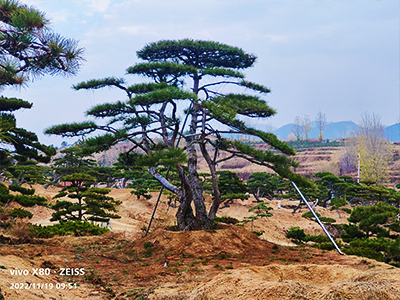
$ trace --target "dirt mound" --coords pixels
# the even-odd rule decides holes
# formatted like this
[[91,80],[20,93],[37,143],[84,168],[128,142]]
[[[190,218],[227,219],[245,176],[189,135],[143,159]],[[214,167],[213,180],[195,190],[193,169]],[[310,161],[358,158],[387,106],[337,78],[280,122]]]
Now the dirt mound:
[[[283,266],[279,264],[262,267],[255,267],[233,270],[212,278],[209,282],[201,284],[185,295],[183,299],[311,299],[338,299],[355,300],[368,299],[381,300],[400,299],[400,270],[369,271],[361,272],[349,266],[331,265],[332,266],[300,265]],[[175,295],[169,294],[163,298],[162,289],[155,291],[154,299],[172,299]]]
[[[370,260],[349,256],[342,256],[335,252],[329,252],[303,247],[288,247],[280,246],[259,238],[244,228],[233,225],[224,225],[223,229],[208,231],[174,232],[160,228],[154,231],[148,236],[136,241],[135,248],[140,253],[140,247],[152,247],[154,260],[160,265],[164,263],[164,270],[146,267],[149,272],[154,271],[172,277],[171,271],[179,274],[179,283],[168,282],[158,282],[158,286],[148,298],[153,299],[298,299],[400,299],[400,270]],[[197,266],[202,266],[200,274]],[[188,266],[194,267],[193,273]]]
[[186,256],[201,257],[212,256],[218,254],[235,256],[244,255],[255,252],[264,253],[270,252],[274,244],[266,241],[261,240],[255,235],[242,227],[236,226],[221,225],[223,229],[213,230],[208,230],[181,232],[167,230],[160,228],[154,231],[148,236],[138,241],[139,245],[142,242],[149,242],[166,252],[169,258],[179,256]]

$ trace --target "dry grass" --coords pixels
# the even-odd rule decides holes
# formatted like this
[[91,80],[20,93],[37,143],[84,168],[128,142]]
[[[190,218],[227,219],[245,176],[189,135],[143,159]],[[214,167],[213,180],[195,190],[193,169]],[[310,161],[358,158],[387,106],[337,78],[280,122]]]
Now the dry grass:
[[8,229],[11,234],[18,239],[28,241],[32,239],[32,235],[30,231],[29,230],[30,226],[27,222],[19,221],[21,222],[16,222],[11,224],[10,228]]
[[324,300],[335,300],[339,299],[360,300],[396,300],[400,299],[400,289],[393,287],[393,282],[383,281],[368,281],[366,282],[348,282],[331,286],[329,290],[324,292],[320,295],[319,299]]
[[9,214],[6,212],[2,210],[1,209],[0,207],[0,221],[4,222],[5,221],[9,219]]
[[[356,282],[351,278],[357,273],[354,269],[337,265],[329,266],[315,266],[311,265],[299,266],[288,266],[272,265],[265,267],[252,267],[240,270],[235,270],[229,274],[226,273],[212,279],[208,283],[203,283],[192,291],[186,294],[183,299],[198,299],[198,297],[204,297],[210,299],[259,299],[278,300],[282,299],[335,300],[343,299],[350,300],[365,300],[370,299],[385,300],[392,300],[399,299],[399,289],[398,270],[392,273],[388,270],[380,272],[387,279],[373,279],[360,282]],[[373,271],[364,271],[365,275],[373,273]]]

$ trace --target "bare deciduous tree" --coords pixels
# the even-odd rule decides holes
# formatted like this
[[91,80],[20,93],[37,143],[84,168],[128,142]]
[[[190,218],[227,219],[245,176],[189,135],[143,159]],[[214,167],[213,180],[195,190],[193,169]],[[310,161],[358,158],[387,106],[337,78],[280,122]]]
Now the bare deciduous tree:
[[318,138],[321,142],[324,138],[323,137],[323,133],[326,127],[326,116],[325,114],[320,111],[322,110],[320,110],[317,115],[316,120],[316,124],[319,131],[319,135]]
[[297,116],[296,115],[294,122],[294,123],[291,130],[294,135],[296,139],[297,140],[301,140],[302,132],[302,122],[301,117]]
[[308,115],[304,115],[303,119],[302,120],[302,131],[304,132],[305,140],[309,140],[309,133],[311,129],[311,123],[310,119]]

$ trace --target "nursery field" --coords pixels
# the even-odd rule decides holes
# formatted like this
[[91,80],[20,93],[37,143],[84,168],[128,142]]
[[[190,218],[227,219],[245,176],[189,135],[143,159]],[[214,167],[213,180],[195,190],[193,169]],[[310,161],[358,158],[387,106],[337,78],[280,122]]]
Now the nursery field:
[[[113,189],[111,195],[123,203],[118,207],[121,218],[112,222],[112,232],[99,236],[58,236],[47,239],[35,239],[30,236],[24,224],[16,225],[11,233],[7,231],[0,232],[2,243],[0,250],[0,281],[4,299],[308,299],[399,299],[400,289],[400,270],[390,265],[365,258],[339,254],[335,251],[322,250],[303,245],[298,246],[285,237],[289,228],[295,226],[303,228],[307,234],[317,235],[323,232],[317,223],[300,216],[306,212],[304,208],[292,214],[293,209],[299,201],[281,200],[279,209],[277,200],[270,201],[273,217],[259,219],[241,226],[220,223],[217,229],[206,231],[177,232],[172,230],[176,209],[172,207],[167,208],[166,197],[162,197],[150,234],[144,238],[144,231],[150,218],[156,199],[154,194],[151,200],[139,199],[129,193],[130,189]],[[241,220],[250,214],[247,210],[255,205],[253,197],[247,200],[235,202],[219,211],[219,216],[229,216]],[[28,208],[35,215],[29,222],[48,225],[52,211],[44,207]],[[347,215],[341,212],[341,219],[335,211],[318,207],[317,211],[323,216],[335,218],[337,223],[346,222]],[[36,193],[46,197],[50,202],[59,189],[52,187],[46,189],[35,185]],[[11,270],[28,270],[28,275],[12,275]],[[50,274],[32,274],[34,269],[50,270]],[[72,274],[60,274],[66,270],[81,270]],[[264,232],[259,237],[250,230]],[[24,285],[31,288],[20,288]]]
[[[317,147],[297,149],[297,155],[293,158],[301,165],[294,171],[304,176],[315,174],[319,172],[330,172],[338,176],[345,175],[349,175],[356,179],[357,175],[357,170],[355,169],[344,172],[341,169],[341,161],[346,154],[346,150],[344,146],[340,146],[336,147]],[[236,158],[223,163],[219,166],[221,170],[229,170],[233,171],[245,179],[247,179],[249,175],[255,172],[266,172],[265,167],[253,164],[241,158]],[[392,186],[400,181],[400,146],[397,142],[391,145],[392,148],[393,160],[388,164],[390,181],[389,185]],[[266,151],[267,145],[261,143],[259,144],[255,144],[256,148]],[[200,169],[206,173],[207,169],[205,162],[200,160]]]
[[[297,149],[297,155],[293,158],[301,165],[294,171],[302,175],[312,175],[319,172],[331,172],[337,176],[344,175],[349,175],[356,179],[357,174],[356,170],[341,172],[340,163],[346,152],[345,146],[338,146],[336,147],[314,147]],[[253,164],[242,158],[234,158],[219,164],[219,170],[229,170],[233,171],[243,178],[248,179],[249,175],[256,172],[266,172],[269,170],[262,166]],[[393,160],[389,163],[390,185],[400,182],[400,143],[392,143]],[[120,143],[109,150],[95,155],[96,160],[102,161],[108,165],[112,165],[117,159],[119,153],[126,151],[129,147],[130,143]],[[206,162],[201,157],[199,151],[199,172],[209,172]],[[254,143],[255,148],[262,150],[266,150],[268,146],[262,143]],[[224,154],[221,154],[220,158],[224,158]]]

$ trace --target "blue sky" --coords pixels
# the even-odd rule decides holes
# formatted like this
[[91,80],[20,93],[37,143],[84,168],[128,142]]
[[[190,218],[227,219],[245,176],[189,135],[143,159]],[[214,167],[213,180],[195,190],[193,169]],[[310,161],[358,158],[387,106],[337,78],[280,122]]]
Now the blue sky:
[[[17,97],[34,103],[34,108],[17,113],[18,125],[38,134],[41,142],[59,146],[63,138],[43,135],[43,130],[51,125],[84,120],[84,112],[93,105],[125,99],[124,94],[116,90],[84,91],[73,91],[70,86],[82,81],[110,76],[124,77],[126,68],[138,62],[135,52],[148,43],[164,39],[181,39],[186,38],[211,40],[239,47],[258,56],[256,65],[245,72],[248,80],[270,87],[273,92],[264,98],[279,113],[265,122],[268,127],[278,127],[294,121],[294,117],[308,115],[313,121],[320,109],[330,122],[351,120],[357,123],[364,111],[379,114],[384,125],[391,125],[398,122],[400,110],[400,46],[400,0],[281,0],[277,1],[261,0],[77,0],[62,1],[54,0],[20,0],[25,3],[45,12],[50,21],[52,29],[64,36],[78,40],[80,46],[85,48],[86,62],[77,76],[71,78],[45,77],[29,84],[28,88],[4,90],[2,95]],[[141,78],[126,76],[132,82],[140,82]]]

